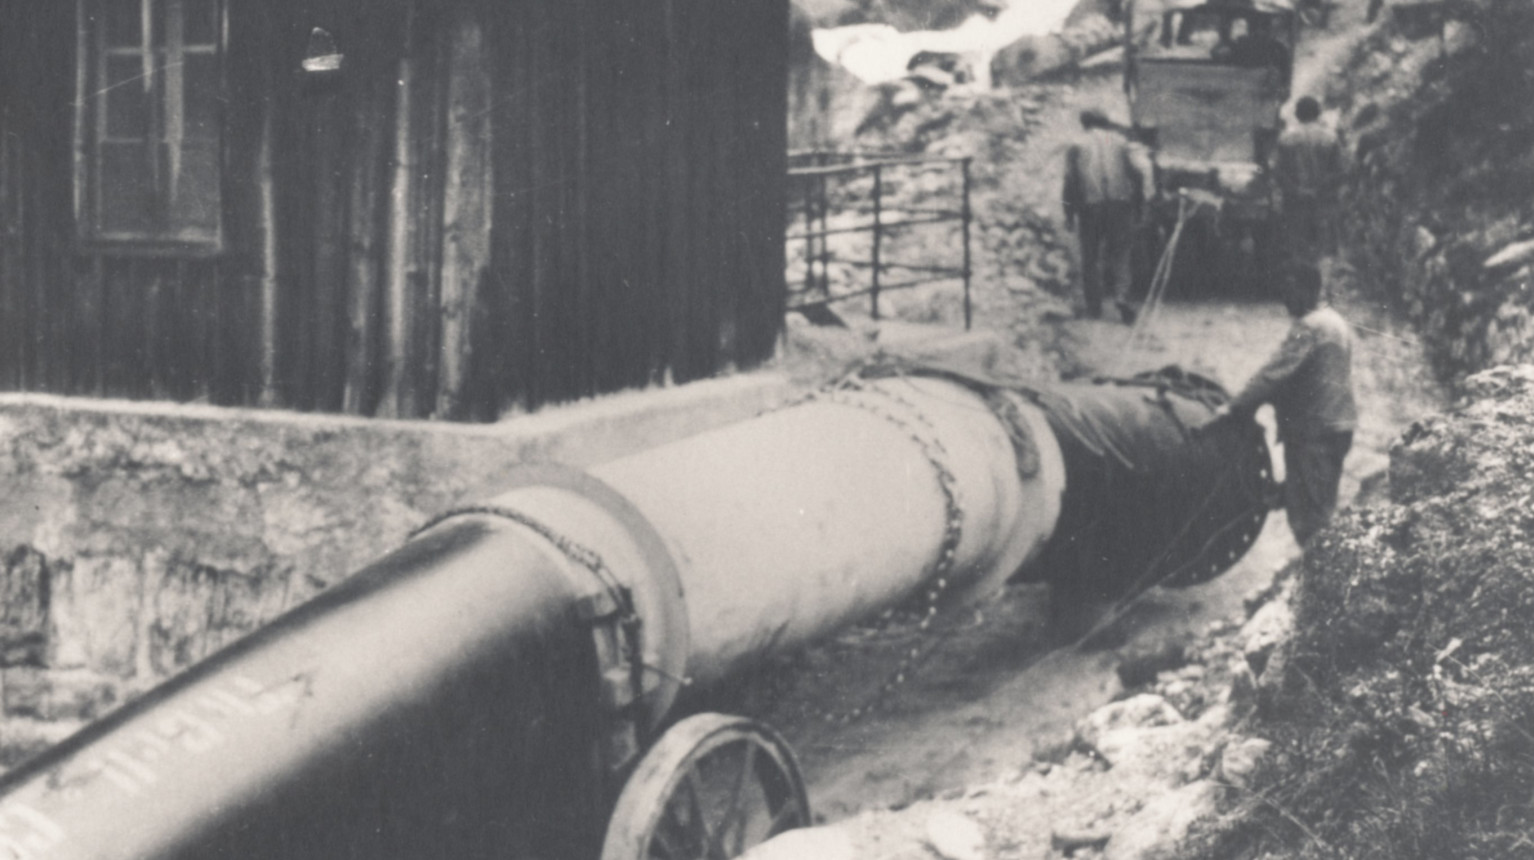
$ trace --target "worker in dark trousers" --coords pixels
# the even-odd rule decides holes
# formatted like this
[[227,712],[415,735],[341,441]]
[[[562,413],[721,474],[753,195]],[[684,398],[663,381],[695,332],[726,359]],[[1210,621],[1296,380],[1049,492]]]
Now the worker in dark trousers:
[[1289,260],[1300,263],[1314,263],[1333,252],[1335,247],[1335,212],[1338,190],[1345,173],[1343,148],[1336,132],[1319,121],[1321,110],[1317,100],[1308,96],[1297,101],[1294,111],[1298,124],[1285,130],[1278,140],[1273,161],[1274,178],[1280,193],[1280,218],[1283,246]]
[[1321,302],[1322,277],[1316,266],[1296,265],[1288,269],[1282,285],[1283,297],[1294,322],[1280,348],[1228,404],[1217,409],[1214,419],[1249,418],[1263,402],[1274,405],[1279,437],[1284,447],[1285,477],[1283,499],[1291,530],[1302,547],[1328,522],[1336,507],[1343,462],[1351,446],[1357,416],[1351,377],[1352,336],[1349,325],[1335,310]]
[[1067,229],[1076,230],[1080,241],[1083,289],[1087,315],[1100,318],[1105,297],[1113,299],[1125,324],[1134,322],[1135,310],[1128,298],[1130,249],[1134,226],[1147,193],[1144,186],[1150,174],[1139,153],[1100,111],[1088,109],[1079,115],[1085,135],[1067,151],[1063,198]]

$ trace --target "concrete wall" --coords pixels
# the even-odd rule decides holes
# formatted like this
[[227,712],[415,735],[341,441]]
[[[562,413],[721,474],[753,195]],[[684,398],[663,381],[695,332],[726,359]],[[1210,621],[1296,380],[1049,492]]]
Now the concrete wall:
[[660,391],[621,394],[491,425],[458,425],[22,395],[0,395],[0,654],[0,764],[46,743],[275,617],[394,546],[436,512],[495,493],[518,464],[542,460],[586,466],[753,415],[793,396],[787,381],[773,375],[746,375]]

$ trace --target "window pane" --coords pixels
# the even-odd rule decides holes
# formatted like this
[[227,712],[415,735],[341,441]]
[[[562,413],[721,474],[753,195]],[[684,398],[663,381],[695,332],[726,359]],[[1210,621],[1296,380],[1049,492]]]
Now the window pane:
[[189,136],[216,138],[218,128],[219,90],[218,57],[212,53],[184,54],[184,73],[185,100],[183,108],[184,133]]
[[109,138],[143,138],[148,136],[149,100],[142,77],[143,71],[141,60],[136,56],[114,56],[106,59],[106,84],[103,95],[106,118],[106,133]]
[[[90,208],[79,225],[84,236],[114,243],[149,242],[154,252],[185,253],[203,246],[216,251],[221,221],[221,57],[219,49],[222,0],[85,0],[88,13],[79,20],[86,49],[78,59],[89,72],[82,80],[89,88],[79,96],[91,107],[81,115],[87,124],[80,130],[88,153],[75,177]],[[151,10],[154,70],[147,78],[141,43],[145,35],[141,15]]]
[[217,10],[216,0],[183,0],[184,28],[184,42],[189,45],[209,45],[218,43]]
[[216,140],[188,138],[183,144],[179,165],[179,174],[173,178],[170,194],[171,232],[180,239],[216,239],[219,220],[220,194]]
[[141,21],[142,15],[141,0],[106,0],[101,6],[100,12],[104,21],[106,44],[113,47],[124,46],[136,46],[141,44]]
[[154,210],[153,173],[149,168],[142,143],[103,143],[101,147],[101,156],[99,177],[101,206],[100,228],[103,233],[148,233],[154,230]]

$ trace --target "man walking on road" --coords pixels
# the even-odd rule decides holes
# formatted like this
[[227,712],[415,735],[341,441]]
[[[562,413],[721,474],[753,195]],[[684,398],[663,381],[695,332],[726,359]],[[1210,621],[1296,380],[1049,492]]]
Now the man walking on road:
[[1307,96],[1297,101],[1294,112],[1299,125],[1285,130],[1278,140],[1273,163],[1275,181],[1281,194],[1280,209],[1285,251],[1291,262],[1314,263],[1333,252],[1335,240],[1334,212],[1338,189],[1345,172],[1344,155],[1337,133],[1318,120],[1321,114],[1320,105],[1314,98]]
[[1100,110],[1087,110],[1079,114],[1085,137],[1067,150],[1063,202],[1067,228],[1079,232],[1086,314],[1100,318],[1105,294],[1112,297],[1125,323],[1133,323],[1136,312],[1128,300],[1129,258],[1133,228],[1141,205],[1148,195],[1144,187],[1150,173],[1133,147]]
[[1285,464],[1284,502],[1291,530],[1302,547],[1326,524],[1335,510],[1343,461],[1350,448],[1356,423],[1356,409],[1351,378],[1352,335],[1347,322],[1333,309],[1320,302],[1322,278],[1315,266],[1294,266],[1283,283],[1283,299],[1294,321],[1280,348],[1229,403],[1216,411],[1214,420],[1250,416],[1263,402],[1274,405]]

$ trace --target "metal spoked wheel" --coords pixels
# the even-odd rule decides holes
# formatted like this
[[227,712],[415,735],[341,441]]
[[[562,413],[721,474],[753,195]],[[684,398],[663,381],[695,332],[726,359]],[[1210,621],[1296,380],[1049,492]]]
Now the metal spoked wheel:
[[801,773],[789,747],[772,729],[748,719],[706,712],[678,722],[646,753],[622,791],[608,826],[601,860],[727,860],[781,832],[811,824],[811,815]]

